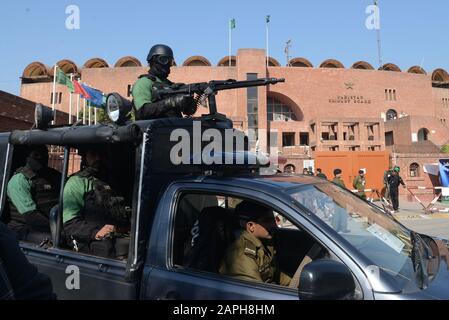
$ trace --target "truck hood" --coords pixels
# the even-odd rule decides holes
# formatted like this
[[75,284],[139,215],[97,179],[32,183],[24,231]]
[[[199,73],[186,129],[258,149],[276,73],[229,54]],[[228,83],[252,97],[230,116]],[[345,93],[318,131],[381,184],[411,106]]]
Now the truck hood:
[[439,252],[439,259],[435,259],[435,263],[439,263],[434,267],[438,268],[435,277],[430,284],[429,287],[423,290],[416,288],[416,291],[408,293],[390,293],[374,292],[375,298],[377,300],[449,300],[449,259],[448,240],[440,239],[434,239],[437,244]]

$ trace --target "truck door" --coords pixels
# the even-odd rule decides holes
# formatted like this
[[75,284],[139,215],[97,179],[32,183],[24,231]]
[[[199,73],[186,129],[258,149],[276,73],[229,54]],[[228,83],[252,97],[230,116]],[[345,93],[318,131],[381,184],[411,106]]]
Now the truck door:
[[[354,262],[335,242],[307,220],[302,214],[288,206],[281,200],[267,192],[238,187],[236,182],[223,185],[216,185],[208,183],[176,183],[169,187],[158,206],[154,223],[152,229],[141,291],[143,299],[223,300],[297,300],[300,271],[305,264],[316,259],[330,259],[344,263],[353,273],[356,285],[353,299],[372,299],[372,292],[366,278]],[[234,210],[241,201],[249,201],[273,210],[273,220],[278,221],[277,228],[272,243],[276,251],[274,264],[276,272],[282,272],[282,277],[269,283],[259,282],[254,276],[241,278],[240,274],[248,272],[248,267],[242,268],[241,259],[233,259],[229,247],[242,242],[243,227]],[[227,266],[237,264],[234,274],[228,273],[224,267],[224,261]],[[246,250],[240,254],[252,254]]]
[[[198,227],[204,223],[199,220],[199,214],[204,218],[206,210],[210,215],[211,229],[216,221],[212,215],[225,212],[229,214],[229,220],[223,227],[231,243],[238,228],[232,218],[233,208],[240,199],[249,198],[248,194],[244,194],[239,188],[226,189],[221,186],[214,188],[207,186],[202,191],[197,185],[174,185],[167,190],[157,209],[156,218],[152,231],[144,275],[145,282],[142,289],[143,298],[152,299],[208,299],[227,300],[254,299],[293,300],[298,299],[297,290],[269,284],[238,280],[222,275],[218,272],[219,262],[223,257],[225,249],[212,241],[208,244],[206,239],[206,252],[189,252],[192,243],[199,240],[198,236],[202,231],[198,231]],[[197,257],[210,257],[209,261],[192,261]],[[250,198],[257,201],[258,197],[254,193]],[[228,196],[224,196],[224,191],[229,191]]]

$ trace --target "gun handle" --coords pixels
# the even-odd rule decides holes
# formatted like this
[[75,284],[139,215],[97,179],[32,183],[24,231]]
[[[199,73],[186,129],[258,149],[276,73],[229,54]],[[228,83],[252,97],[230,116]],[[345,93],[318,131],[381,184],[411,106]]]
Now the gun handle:
[[214,115],[212,114],[217,114],[217,110],[216,99],[215,94],[211,94],[208,96],[209,114]]

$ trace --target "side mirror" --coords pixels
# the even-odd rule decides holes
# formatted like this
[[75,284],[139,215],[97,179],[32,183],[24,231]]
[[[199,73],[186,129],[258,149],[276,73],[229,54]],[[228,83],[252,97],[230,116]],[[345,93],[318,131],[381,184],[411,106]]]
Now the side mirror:
[[303,300],[341,300],[351,296],[355,290],[355,283],[351,272],[345,265],[339,262],[331,260],[318,260],[306,265],[303,270],[300,277],[299,294],[299,298]]

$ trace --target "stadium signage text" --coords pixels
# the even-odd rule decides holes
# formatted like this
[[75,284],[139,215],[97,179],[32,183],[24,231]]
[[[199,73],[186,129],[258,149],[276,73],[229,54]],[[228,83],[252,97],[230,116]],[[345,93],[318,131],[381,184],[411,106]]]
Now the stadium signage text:
[[366,98],[362,96],[356,96],[344,95],[342,96],[338,96],[335,98],[333,98],[329,99],[329,103],[336,104],[351,104],[349,103],[358,104],[371,104],[371,100]]

